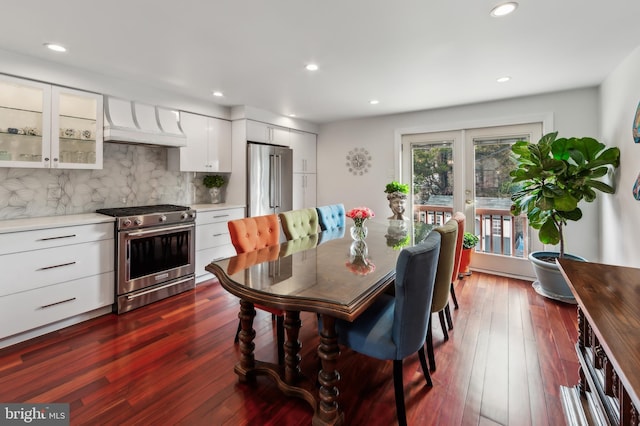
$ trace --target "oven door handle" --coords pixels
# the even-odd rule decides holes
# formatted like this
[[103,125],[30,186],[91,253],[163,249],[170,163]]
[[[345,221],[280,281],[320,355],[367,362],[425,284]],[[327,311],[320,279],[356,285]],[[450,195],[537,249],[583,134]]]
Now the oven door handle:
[[138,297],[164,289],[170,287],[186,282],[193,279],[192,276],[185,279],[174,281],[158,287],[154,287],[149,289],[136,292],[130,294],[126,296],[127,300],[132,300]]
[[148,235],[153,234],[159,234],[174,231],[182,230],[195,227],[193,223],[188,225],[182,225],[170,227],[162,227],[160,228],[156,227],[152,229],[143,231],[131,232],[126,234],[127,237],[136,237]]

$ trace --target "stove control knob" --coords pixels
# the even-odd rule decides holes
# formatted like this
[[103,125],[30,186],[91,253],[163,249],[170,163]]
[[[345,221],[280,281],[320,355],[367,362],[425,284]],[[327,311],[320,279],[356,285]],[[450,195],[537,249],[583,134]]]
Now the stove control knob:
[[168,218],[164,215],[162,215],[159,217],[159,221],[161,222],[165,222],[167,219]]
[[188,218],[189,217],[188,213],[184,212],[181,215],[181,219],[184,220]]
[[136,218],[134,221],[134,223],[137,227],[138,226],[142,225],[142,220],[140,218]]
[[123,220],[122,225],[125,227],[131,226],[132,223],[130,219],[128,218]]
[[195,211],[191,213],[190,216],[191,218],[195,218],[196,217],[196,213]]

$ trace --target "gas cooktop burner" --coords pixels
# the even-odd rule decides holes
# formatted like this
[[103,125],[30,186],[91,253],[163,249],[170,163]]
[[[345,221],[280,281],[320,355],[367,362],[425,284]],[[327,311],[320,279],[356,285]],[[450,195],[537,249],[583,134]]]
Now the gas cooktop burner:
[[142,215],[146,214],[157,213],[186,211],[190,209],[189,207],[169,204],[164,204],[162,205],[136,206],[132,207],[110,208],[98,210],[95,212],[116,217]]
[[117,230],[143,228],[154,226],[169,225],[179,223],[183,223],[194,222],[197,213],[189,207],[176,205],[164,204],[162,205],[155,205],[100,209],[96,210],[97,213],[106,215],[116,217],[116,226]]

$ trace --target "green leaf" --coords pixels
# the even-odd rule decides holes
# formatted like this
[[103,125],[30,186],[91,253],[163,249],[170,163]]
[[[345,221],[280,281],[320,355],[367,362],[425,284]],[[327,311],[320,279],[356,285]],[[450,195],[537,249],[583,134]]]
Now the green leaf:
[[540,241],[544,244],[550,244],[554,245],[559,243],[560,239],[559,231],[556,225],[550,216],[541,226],[539,232],[539,237]]

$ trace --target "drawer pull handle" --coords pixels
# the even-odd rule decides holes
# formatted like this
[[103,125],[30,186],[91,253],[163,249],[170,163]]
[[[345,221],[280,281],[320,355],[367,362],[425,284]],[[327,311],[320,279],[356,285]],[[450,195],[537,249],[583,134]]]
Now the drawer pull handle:
[[213,237],[216,237],[225,235],[225,233],[216,233],[218,234],[213,234]]
[[213,218],[219,218],[228,217],[231,215],[227,214],[223,214],[225,215],[214,215]]
[[68,235],[53,237],[49,237],[40,239],[37,241],[46,241],[59,239],[70,238],[76,237],[76,234],[70,234],[72,235]]
[[61,304],[69,302],[76,300],[76,297],[73,297],[71,298],[57,302],[46,305],[41,306],[40,309],[43,309],[55,306]]
[[72,262],[64,263],[62,264],[44,267],[42,267],[38,269],[36,269],[40,271],[47,270],[61,267],[68,266],[76,264],[76,260]]

